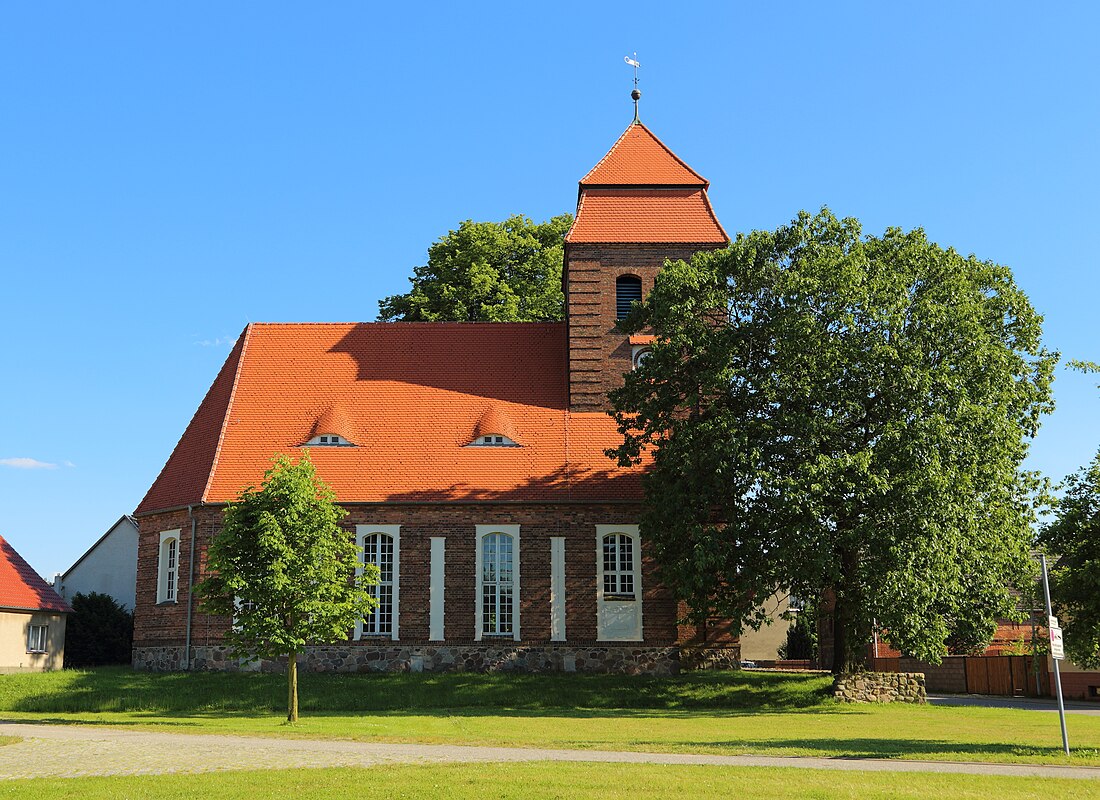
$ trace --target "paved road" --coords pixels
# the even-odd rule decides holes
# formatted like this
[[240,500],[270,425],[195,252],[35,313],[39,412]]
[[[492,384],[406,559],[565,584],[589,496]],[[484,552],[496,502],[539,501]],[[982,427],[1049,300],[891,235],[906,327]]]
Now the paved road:
[[0,735],[22,736],[23,741],[0,747],[0,778],[73,777],[100,775],[131,775],[313,767],[368,766],[389,763],[548,761],[680,764],[805,768],[842,770],[955,773],[1068,778],[1100,780],[1100,768],[882,760],[669,754],[584,750],[563,750],[281,739],[253,737],[167,733],[86,726],[0,723]]
[[[1011,708],[1024,710],[1057,712],[1056,700],[1048,698],[1019,698],[999,696],[973,695],[952,695],[928,694],[928,702],[934,705],[957,706],[972,706],[996,708]],[[1065,701],[1065,709],[1068,714],[1078,714],[1100,716],[1100,703],[1088,701]]]

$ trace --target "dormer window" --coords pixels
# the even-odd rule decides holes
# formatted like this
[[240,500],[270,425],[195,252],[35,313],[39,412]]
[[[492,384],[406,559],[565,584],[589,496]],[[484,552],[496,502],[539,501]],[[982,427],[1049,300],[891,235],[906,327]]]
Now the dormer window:
[[487,447],[519,447],[519,444],[507,436],[496,434],[490,435],[483,435],[476,437],[470,446]]
[[342,436],[334,434],[325,434],[314,437],[306,443],[308,446],[331,447],[353,447],[354,444]]

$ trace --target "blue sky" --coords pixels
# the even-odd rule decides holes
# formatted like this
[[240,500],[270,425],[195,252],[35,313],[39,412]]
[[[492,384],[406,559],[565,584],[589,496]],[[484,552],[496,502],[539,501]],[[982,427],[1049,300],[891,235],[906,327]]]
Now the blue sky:
[[[1069,357],[1100,359],[1097,338],[1100,103],[1097,96],[1099,11],[1092,4],[1062,4],[1044,13],[1024,3],[821,4],[429,4],[129,3],[8,3],[0,11],[0,269],[4,291],[0,363],[0,532],[44,575],[64,570],[122,514],[134,508],[168,456],[243,326],[250,321],[372,320],[380,297],[401,291],[431,242],[465,219],[498,220],[517,212],[539,219],[575,209],[576,184],[631,120],[629,52],[642,61],[642,120],[709,180],[716,213],[730,232],[779,227],[805,207],[859,217],[868,232],[923,226],[933,241],[1009,265],[1046,320],[1046,343]],[[1059,371],[1056,410],[1034,444],[1031,465],[1057,479],[1090,459],[1100,443],[1100,395],[1090,377]]]

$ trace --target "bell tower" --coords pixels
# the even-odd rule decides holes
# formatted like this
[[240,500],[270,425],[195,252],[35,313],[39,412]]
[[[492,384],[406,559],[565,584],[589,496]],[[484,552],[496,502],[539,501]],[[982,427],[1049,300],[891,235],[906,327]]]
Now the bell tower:
[[666,259],[687,259],[697,251],[723,248],[730,240],[713,212],[707,192],[710,183],[683,162],[636,118],[607,153],[580,181],[575,221],[566,236],[563,277],[568,335],[569,401],[571,412],[610,411],[607,393],[622,384],[622,376],[632,368],[632,351],[645,342],[615,331],[616,322],[628,312],[632,302],[643,298],[653,286],[654,280]]

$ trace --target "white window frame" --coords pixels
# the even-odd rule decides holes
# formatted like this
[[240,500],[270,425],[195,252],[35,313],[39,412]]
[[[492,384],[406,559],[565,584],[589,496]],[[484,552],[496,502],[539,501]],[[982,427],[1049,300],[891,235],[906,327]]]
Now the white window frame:
[[315,436],[306,443],[306,446],[329,447],[354,447],[355,445],[342,435],[332,434],[324,434]]
[[521,571],[520,528],[519,524],[499,525],[480,525],[475,525],[475,641],[502,639],[507,640],[509,633],[487,634],[483,633],[484,614],[483,591],[483,546],[484,538],[493,534],[502,534],[512,537],[512,626],[511,639],[519,642],[521,638],[521,588],[520,577]]
[[[600,577],[605,599],[624,600],[637,600],[638,574],[639,561],[637,557],[637,536],[624,532],[604,533],[600,538],[601,564],[602,568]],[[621,552],[613,553],[614,569],[608,571],[606,547],[607,539],[614,537],[614,546],[617,551],[624,539],[630,548],[630,564],[624,569],[623,559],[620,558]],[[607,588],[608,578],[612,579],[615,589],[609,593]],[[628,581],[630,588],[628,592],[623,587]]]
[[468,446],[473,447],[520,447],[519,444],[509,437],[501,434],[484,434],[476,437]]
[[[179,585],[179,566],[181,547],[180,529],[161,531],[159,538],[158,554],[157,589],[157,603],[178,603]],[[168,555],[168,543],[171,539],[175,541],[175,553],[174,564]]]
[[32,624],[28,624],[27,635],[27,653],[36,654],[43,654],[48,652],[48,624]]
[[[364,573],[365,553],[365,539],[376,534],[391,537],[393,544],[392,596],[392,624],[388,638],[393,641],[399,641],[400,597],[400,525],[360,525],[356,524],[356,543],[358,550],[358,561],[355,575],[360,576]],[[366,631],[364,620],[358,620],[353,637],[357,640],[386,640],[387,634],[373,634]],[[372,587],[367,587],[369,592]]]
[[[596,532],[597,602],[597,641],[644,641],[643,609],[643,594],[640,526],[636,525],[608,524],[595,525]],[[632,541],[633,581],[634,585],[633,598],[628,598],[612,593],[605,593],[604,586],[605,573],[603,555],[604,537],[615,534],[628,536]],[[629,611],[635,615],[635,623],[630,635],[606,636],[603,619],[613,613],[619,614]]]

